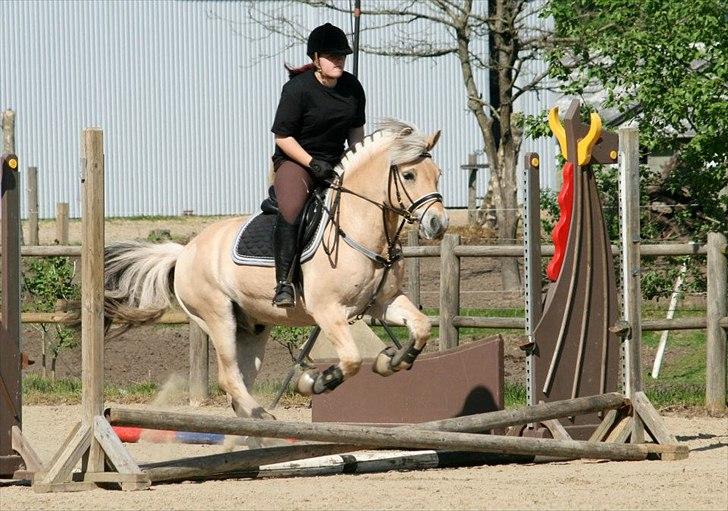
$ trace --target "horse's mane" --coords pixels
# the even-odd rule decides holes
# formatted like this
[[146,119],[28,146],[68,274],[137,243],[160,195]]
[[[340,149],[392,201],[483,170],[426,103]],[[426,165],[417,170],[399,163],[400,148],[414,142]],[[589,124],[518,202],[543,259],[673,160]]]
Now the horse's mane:
[[360,165],[363,158],[375,155],[375,150],[380,148],[380,144],[387,141],[392,141],[389,147],[392,164],[403,164],[414,160],[427,150],[428,138],[413,124],[393,118],[384,118],[377,123],[378,130],[369,135],[365,136],[363,140],[347,150],[337,168],[340,172],[350,170]]

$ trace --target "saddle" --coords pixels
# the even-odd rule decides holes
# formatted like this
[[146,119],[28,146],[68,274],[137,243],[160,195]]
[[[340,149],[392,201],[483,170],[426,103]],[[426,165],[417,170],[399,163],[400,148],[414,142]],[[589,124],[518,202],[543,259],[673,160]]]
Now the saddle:
[[[235,239],[232,250],[232,259],[237,265],[271,267],[275,266],[273,243],[273,229],[278,212],[278,204],[273,186],[270,186],[268,196],[261,204],[261,211],[250,218],[241,228]],[[313,191],[303,210],[298,232],[298,264],[302,264],[312,258],[321,242],[324,230],[329,218],[328,213],[324,205],[328,203],[332,191],[326,187],[320,187]]]

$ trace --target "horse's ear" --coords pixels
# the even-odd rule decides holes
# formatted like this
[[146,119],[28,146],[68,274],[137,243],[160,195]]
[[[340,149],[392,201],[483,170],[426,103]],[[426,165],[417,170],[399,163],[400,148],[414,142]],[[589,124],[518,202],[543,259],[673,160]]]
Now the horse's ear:
[[439,131],[433,133],[428,136],[427,141],[427,150],[430,151],[437,143],[439,139],[441,134],[441,130],[437,130]]

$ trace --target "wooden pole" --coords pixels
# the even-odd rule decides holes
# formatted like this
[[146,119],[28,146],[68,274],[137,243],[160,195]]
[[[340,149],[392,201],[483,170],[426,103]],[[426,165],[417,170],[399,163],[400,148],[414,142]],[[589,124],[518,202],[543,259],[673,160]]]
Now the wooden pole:
[[190,321],[189,331],[190,347],[189,395],[189,401],[191,406],[199,406],[210,397],[209,386],[209,340],[207,334],[194,321]]
[[[635,393],[643,390],[641,367],[641,300],[640,233],[640,222],[639,199],[640,195],[639,166],[639,134],[637,128],[620,128],[619,136],[620,203],[621,207],[622,239],[623,307],[623,318],[630,325],[630,330],[624,342],[624,358],[625,394],[633,400]],[[644,439],[644,428],[639,416],[635,416],[631,439],[632,443],[642,443]]]
[[[420,271],[420,263],[419,258],[408,258],[406,261],[410,298],[414,305],[419,308],[422,309],[421,296]],[[408,240],[407,246],[412,247],[419,245],[419,233],[417,229],[414,229],[408,232],[407,240]]]
[[[82,402],[83,420],[86,425],[93,427],[94,417],[103,414],[104,327],[104,289],[97,283],[103,283],[104,263],[104,166],[103,133],[99,128],[86,128],[81,135],[82,155],[81,167],[83,213],[82,218],[82,253],[81,257],[82,303],[81,325],[82,335]],[[96,438],[92,438],[90,451],[86,463],[85,472],[104,472],[104,454]]]
[[644,460],[649,453],[687,451],[687,446],[666,446],[650,444],[614,444],[564,440],[510,437],[503,436],[447,432],[413,429],[412,430],[322,423],[300,423],[269,420],[249,419],[177,413],[154,410],[136,410],[120,408],[114,408],[106,411],[112,424],[157,429],[181,430],[262,437],[287,438],[342,443],[364,447],[438,449],[530,455],[556,456],[560,457],[620,460]]
[[139,466],[149,477],[151,482],[168,482],[208,479],[218,475],[257,470],[260,466],[284,462],[324,456],[356,450],[356,446],[340,444],[307,444],[275,447],[240,451],[174,460]]
[[629,404],[628,400],[622,395],[618,393],[609,393],[596,396],[581,397],[573,399],[544,403],[512,409],[484,413],[439,420],[418,424],[403,426],[397,428],[422,429],[455,432],[482,433],[494,429],[540,422],[548,420],[587,414],[602,411],[620,408]]
[[56,217],[55,228],[56,232],[55,237],[55,243],[59,245],[68,245],[69,223],[69,203],[56,203]]
[[444,351],[458,346],[459,341],[457,327],[453,325],[452,321],[455,316],[459,314],[460,299],[459,295],[460,261],[454,252],[454,248],[459,245],[460,241],[459,235],[446,234],[441,243],[440,303],[439,324],[439,343],[440,351]]
[[4,394],[0,399],[0,477],[12,477],[13,473],[21,468],[22,460],[14,452],[12,445],[12,427],[22,428],[21,360],[20,355],[20,199],[18,170],[19,164],[16,155],[4,154],[1,162],[0,221],[2,225],[0,231],[0,242],[3,248],[1,272],[2,298],[2,309],[0,317],[0,390]]
[[706,408],[711,412],[723,413],[726,409],[726,330],[720,326],[720,320],[728,315],[728,266],[726,252],[726,236],[720,233],[708,233],[707,278],[707,328],[706,347],[707,351],[706,372]]
[[38,208],[38,172],[37,167],[28,167],[27,186],[27,201],[28,223],[28,244],[35,246],[40,245],[39,241]]
[[13,110],[5,110],[2,114],[3,145],[3,153],[14,154],[15,152],[15,121],[16,115]]

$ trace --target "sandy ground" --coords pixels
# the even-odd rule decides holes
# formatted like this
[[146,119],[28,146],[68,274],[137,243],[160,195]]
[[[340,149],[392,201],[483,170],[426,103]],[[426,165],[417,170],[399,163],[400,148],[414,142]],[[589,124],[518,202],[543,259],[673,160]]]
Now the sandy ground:
[[[38,509],[333,509],[728,509],[728,419],[704,417],[689,418],[670,416],[666,420],[673,433],[691,448],[690,458],[682,461],[606,462],[582,461],[542,464],[490,466],[471,468],[301,478],[216,481],[155,486],[148,491],[124,492],[98,489],[90,492],[55,494],[36,494],[28,486],[5,486],[0,488],[0,506],[4,511]],[[81,413],[79,406],[25,406],[24,411],[24,431],[44,461],[49,460]],[[138,463],[221,452],[220,446],[139,443],[128,446]],[[310,409],[276,410],[280,420],[310,420]],[[228,409],[202,408],[199,413],[232,414]]]

